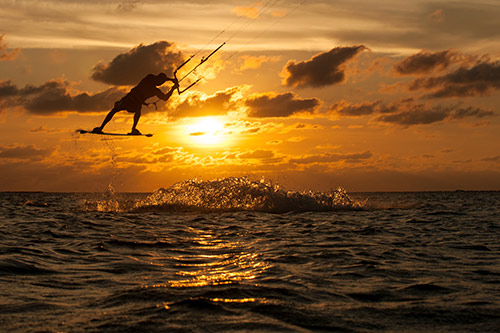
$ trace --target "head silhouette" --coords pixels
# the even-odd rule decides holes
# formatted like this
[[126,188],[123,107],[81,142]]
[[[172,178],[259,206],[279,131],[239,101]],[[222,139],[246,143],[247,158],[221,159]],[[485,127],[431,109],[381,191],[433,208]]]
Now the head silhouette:
[[157,80],[155,85],[157,86],[161,86],[163,84],[167,81],[167,77],[165,73],[161,73],[157,75],[156,74],[156,78]]

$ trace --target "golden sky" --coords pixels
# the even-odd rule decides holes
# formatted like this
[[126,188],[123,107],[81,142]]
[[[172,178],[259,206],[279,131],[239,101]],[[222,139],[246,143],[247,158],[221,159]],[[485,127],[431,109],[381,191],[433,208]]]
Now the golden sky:
[[[225,1],[140,1],[0,0],[0,190],[79,191],[103,191],[111,183],[117,191],[149,191],[191,178],[210,179],[233,176],[270,179],[290,189],[330,190],[341,186],[350,191],[402,191],[471,189],[500,190],[500,20],[500,5],[497,0],[461,1],[427,0],[393,1],[344,0],[334,1],[301,0]],[[169,75],[184,60],[196,55],[179,73],[184,74],[223,42],[227,44],[181,84],[181,88],[201,77],[202,81],[180,96],[176,92],[169,101],[158,103],[158,109],[144,107],[138,128],[144,133],[154,133],[153,137],[108,137],[75,134],[76,129],[97,127],[113,105],[147,74],[164,72]],[[105,131],[128,133],[132,124],[132,114],[122,111],[107,126]],[[160,88],[168,91],[169,82]]]

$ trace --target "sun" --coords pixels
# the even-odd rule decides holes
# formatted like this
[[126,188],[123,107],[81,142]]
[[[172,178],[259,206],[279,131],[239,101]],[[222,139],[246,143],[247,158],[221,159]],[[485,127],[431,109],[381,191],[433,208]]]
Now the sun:
[[227,132],[224,127],[224,120],[219,117],[202,117],[196,119],[192,122],[186,125],[186,133],[189,137],[189,141],[193,144],[200,146],[215,146],[224,144],[228,140],[228,136]]

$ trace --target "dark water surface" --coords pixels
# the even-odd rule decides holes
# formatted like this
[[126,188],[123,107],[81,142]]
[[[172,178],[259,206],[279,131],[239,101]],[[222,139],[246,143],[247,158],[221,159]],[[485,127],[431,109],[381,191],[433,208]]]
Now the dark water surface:
[[[240,209],[202,210],[199,204],[189,212],[178,211],[155,197],[155,205],[148,205],[145,194],[115,194],[112,198],[99,194],[0,193],[0,331],[37,331],[143,332],[296,331],[498,331],[500,327],[500,192],[427,192],[423,193],[374,193],[349,195],[354,200],[368,200],[361,209],[352,202],[330,210],[262,212],[243,203]],[[256,195],[248,197],[255,202]]]

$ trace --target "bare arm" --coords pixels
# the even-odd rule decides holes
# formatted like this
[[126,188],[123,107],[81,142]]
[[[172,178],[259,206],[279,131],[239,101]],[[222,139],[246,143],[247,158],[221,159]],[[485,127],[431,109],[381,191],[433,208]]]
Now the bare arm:
[[178,87],[179,86],[178,83],[175,83],[165,95],[159,88],[156,96],[161,99],[165,101],[166,101],[170,98],[173,93]]

